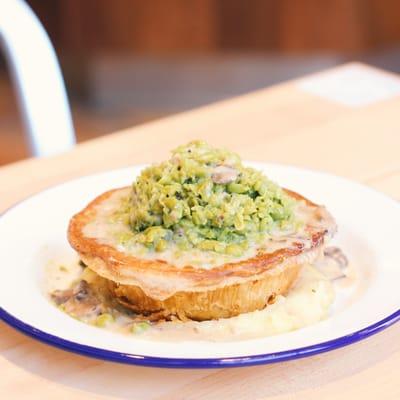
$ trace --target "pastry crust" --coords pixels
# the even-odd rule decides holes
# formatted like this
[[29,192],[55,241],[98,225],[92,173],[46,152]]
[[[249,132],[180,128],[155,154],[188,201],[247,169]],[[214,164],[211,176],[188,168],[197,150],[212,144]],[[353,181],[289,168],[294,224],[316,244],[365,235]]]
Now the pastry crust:
[[238,284],[234,284],[213,290],[198,292],[178,292],[163,301],[154,299],[146,295],[138,286],[128,285],[121,285],[109,280],[109,288],[114,297],[121,304],[137,313],[156,319],[176,317],[183,321],[189,319],[198,321],[232,317],[244,313],[263,309],[266,305],[274,302],[276,296],[287,292],[297,277],[301,268],[300,264],[292,264],[266,275],[262,279],[249,281]]
[[115,247],[84,234],[84,227],[95,219],[99,208],[118,190],[128,190],[123,188],[104,193],[91,202],[87,207],[72,218],[68,230],[68,238],[72,247],[78,252],[81,258],[93,271],[110,281],[110,289],[120,302],[138,312],[146,314],[158,314],[164,318],[173,315],[182,319],[189,318],[200,320],[227,317],[263,308],[273,296],[285,293],[293,284],[302,265],[307,262],[312,262],[323,248],[326,238],[332,235],[336,229],[336,224],[324,207],[315,204],[294,192],[285,190],[294,200],[303,202],[308,212],[302,240],[292,242],[289,246],[270,252],[260,252],[253,257],[235,262],[231,262],[211,268],[205,269],[190,265],[178,267],[164,261],[140,258],[121,251]]

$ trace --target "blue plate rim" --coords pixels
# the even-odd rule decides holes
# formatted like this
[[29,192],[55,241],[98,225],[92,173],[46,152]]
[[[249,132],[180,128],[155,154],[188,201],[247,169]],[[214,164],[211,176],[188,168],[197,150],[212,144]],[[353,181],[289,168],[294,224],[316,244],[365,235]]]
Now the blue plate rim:
[[166,368],[178,368],[195,369],[220,368],[252,366],[293,360],[322,353],[340,348],[364,339],[379,332],[392,325],[400,320],[400,309],[387,317],[367,327],[344,336],[328,341],[300,348],[273,353],[267,353],[254,355],[233,357],[205,358],[176,358],[148,356],[137,354],[119,352],[86,345],[73,342],[45,332],[30,325],[16,318],[0,307],[0,319],[12,327],[25,334],[40,341],[58,348],[74,353],[102,360],[134,365],[151,367]]
[[[304,347],[279,352],[226,358],[175,358],[146,356],[137,354],[118,352],[81,344],[67,340],[43,331],[30,325],[15,317],[0,306],[0,320],[31,338],[36,339],[44,343],[69,352],[102,360],[140,366],[164,368],[198,369],[225,368],[253,366],[293,360],[334,350],[365,339],[387,328],[400,320],[400,308],[390,315],[381,320],[362,329],[331,340]],[[78,177],[57,182],[29,195],[14,203],[0,213],[0,219],[6,214],[21,204],[37,195],[73,181],[133,167],[142,167],[146,164],[120,166],[109,170],[86,174]],[[368,186],[335,174],[287,164],[255,162],[261,164],[267,164],[305,170],[309,172],[329,175],[362,187],[397,204],[394,199]]]

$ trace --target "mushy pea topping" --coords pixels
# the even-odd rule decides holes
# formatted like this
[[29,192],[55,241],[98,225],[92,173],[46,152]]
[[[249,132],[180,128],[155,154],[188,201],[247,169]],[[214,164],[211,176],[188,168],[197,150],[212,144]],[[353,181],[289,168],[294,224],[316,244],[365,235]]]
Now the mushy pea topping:
[[285,229],[295,224],[293,210],[294,202],[279,186],[272,182],[259,171],[242,165],[239,156],[224,149],[213,148],[203,141],[193,141],[172,151],[172,157],[168,160],[144,169],[132,186],[131,196],[126,208],[134,240],[152,250],[163,251],[173,244],[184,250],[197,249],[238,256],[244,253],[251,242],[258,242],[272,231],[279,229]]

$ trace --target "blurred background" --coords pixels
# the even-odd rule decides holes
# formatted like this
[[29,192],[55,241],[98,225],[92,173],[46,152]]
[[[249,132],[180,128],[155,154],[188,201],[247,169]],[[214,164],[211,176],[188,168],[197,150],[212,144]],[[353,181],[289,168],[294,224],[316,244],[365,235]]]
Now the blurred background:
[[[261,88],[348,61],[357,60],[400,73],[400,0],[112,0],[27,0],[49,33],[61,63],[71,104],[78,142],[167,115]],[[28,153],[13,91],[4,59],[0,56],[0,165],[27,157]]]

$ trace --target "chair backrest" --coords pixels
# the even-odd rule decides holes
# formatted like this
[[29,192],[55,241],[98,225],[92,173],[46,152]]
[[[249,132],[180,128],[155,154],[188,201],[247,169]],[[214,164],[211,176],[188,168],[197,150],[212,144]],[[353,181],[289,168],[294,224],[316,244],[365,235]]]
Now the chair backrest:
[[28,136],[31,153],[35,156],[49,156],[68,150],[75,144],[75,136],[66,92],[59,64],[56,55],[49,38],[39,20],[27,4],[22,0],[0,0],[0,44],[5,54],[16,91],[21,113],[24,120],[25,129]]

